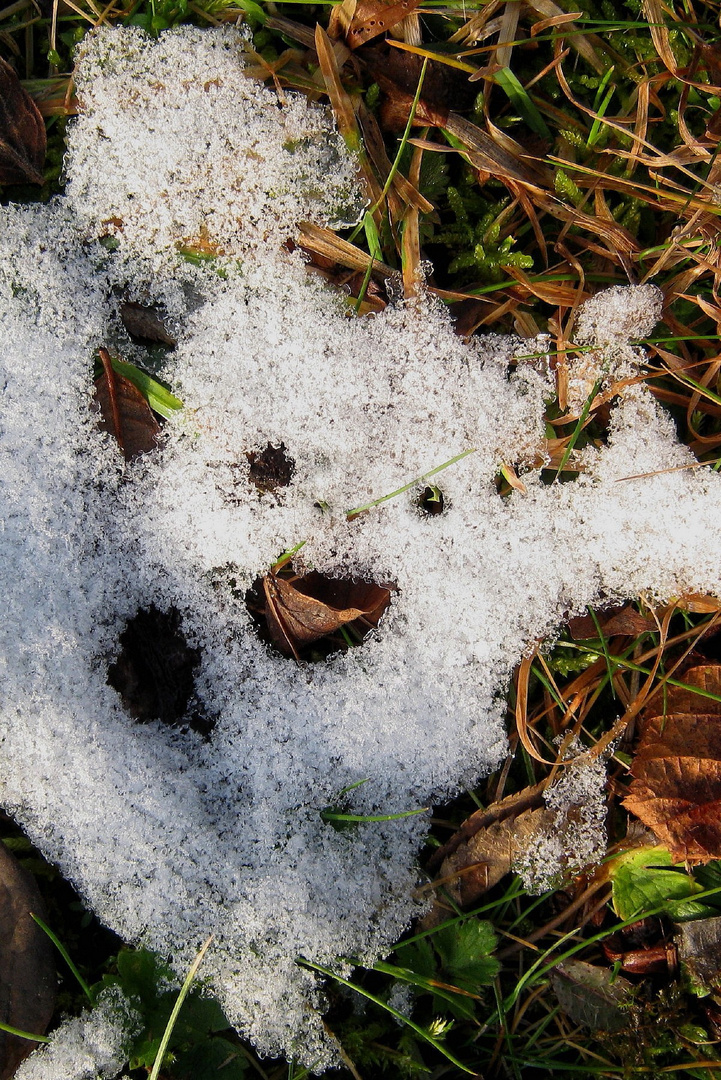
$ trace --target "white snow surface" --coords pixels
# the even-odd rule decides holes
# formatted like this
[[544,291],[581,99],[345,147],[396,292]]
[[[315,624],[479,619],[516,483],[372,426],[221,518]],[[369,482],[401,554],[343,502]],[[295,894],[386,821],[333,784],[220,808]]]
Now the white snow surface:
[[[66,195],[47,206],[4,207],[0,221],[0,452],[3,476],[0,650],[0,801],[75,884],[101,919],[130,942],[156,949],[183,974],[208,933],[216,939],[202,966],[232,1022],[266,1054],[285,1053],[319,1070],[338,1058],[321,1022],[322,998],[315,978],[296,958],[347,971],[349,957],[370,962],[385,951],[418,911],[416,854],[428,823],[424,815],[337,831],[320,815],[351,784],[347,807],[354,813],[392,813],[430,805],[494,768],[506,750],[502,694],[513,667],[533,643],[591,602],[720,591],[721,478],[707,469],[676,469],[695,460],[677,441],[673,424],[642,385],[628,387],[615,410],[610,444],[584,453],[586,471],[574,482],[544,487],[536,470],[523,474],[527,492],[499,498],[493,481],[500,464],[529,460],[542,441],[547,378],[528,362],[508,363],[530,343],[493,337],[461,342],[441,304],[428,295],[362,320],[281,245],[300,218],[328,222],[350,200],[351,164],[323,111],[289,95],[287,105],[242,75],[242,39],[235,31],[180,29],[152,42],[136,30],[103,30],[84,45],[77,78],[85,109],[71,131]],[[241,593],[286,550],[303,541],[296,565],[398,585],[389,612],[363,647],[317,664],[295,664],[258,641]],[[114,440],[98,430],[91,406],[93,353],[101,344],[137,359],[117,315],[123,299],[163,305],[180,341],[165,375],[187,407],[166,426],[163,448],[125,466]],[[209,740],[155,723],[135,725],[106,679],[128,618],[149,605],[181,612],[184,634],[203,654],[195,685],[200,705],[216,724]],[[246,453],[283,441],[297,467],[289,488],[261,495],[249,480]],[[350,522],[344,511],[385,495],[471,447],[473,452],[432,479],[444,491],[445,513],[423,517],[416,504],[423,482]],[[598,296],[585,327],[606,325],[627,309],[658,315],[658,293],[613,290],[611,317]],[[190,265],[176,250],[201,237],[226,254],[205,266]],[[228,178],[243,157],[238,147],[255,147],[258,169]],[[98,239],[110,233],[119,246],[111,253]]]

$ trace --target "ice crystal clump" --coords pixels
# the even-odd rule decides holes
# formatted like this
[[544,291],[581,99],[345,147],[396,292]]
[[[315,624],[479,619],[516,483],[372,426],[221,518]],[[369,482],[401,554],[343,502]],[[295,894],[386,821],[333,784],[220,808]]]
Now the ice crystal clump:
[[606,807],[605,793],[606,775],[605,761],[586,753],[577,740],[571,748],[572,760],[566,764],[560,778],[544,791],[543,797],[547,808],[552,812],[552,819],[547,821],[529,839],[527,848],[514,864],[514,869],[520,876],[526,889],[531,893],[540,893],[558,886],[565,874],[578,872],[599,862],[606,850],[606,833],[605,829]]
[[78,1017],[69,1019],[53,1032],[50,1042],[33,1053],[19,1068],[15,1074],[15,1080],[113,1080],[126,1062],[132,1039],[139,1029],[140,1017],[131,1003],[118,988],[112,987],[101,992],[92,1010]]
[[[341,956],[373,961],[417,912],[415,857],[427,824],[422,816],[335,830],[321,815],[353,783],[346,802],[352,812],[393,814],[445,797],[494,768],[505,751],[502,693],[516,661],[563,618],[598,600],[720,590],[717,526],[721,510],[721,478],[707,469],[676,469],[695,462],[643,385],[628,386],[616,408],[608,447],[584,451],[585,472],[572,484],[544,486],[537,470],[524,474],[526,490],[501,500],[493,482],[500,463],[532,458],[542,439],[547,379],[521,360],[508,375],[517,342],[491,337],[462,343],[442,306],[430,297],[390,307],[372,320],[349,319],[343,299],[307,275],[302,260],[281,248],[299,216],[322,220],[339,190],[346,199],[351,165],[330,132],[331,169],[323,145],[327,116],[292,98],[284,105],[240,74],[241,42],[233,32],[181,29],[152,42],[134,30],[105,30],[88,40],[77,76],[86,108],[71,133],[67,196],[45,207],[3,208],[0,235],[0,452],[4,477],[0,713],[0,800],[78,887],[100,917],[127,940],[157,950],[184,972],[208,933],[216,937],[203,968],[232,1022],[266,1053],[286,1053],[319,1070],[338,1058],[318,1014],[324,1004],[315,979],[295,958],[348,970]],[[304,541],[298,560],[328,573],[397,583],[390,609],[366,645],[320,664],[299,666],[273,653],[258,639],[241,594],[283,551]],[[98,431],[91,407],[93,353],[101,344],[133,352],[117,312],[124,298],[162,307],[180,343],[164,373],[187,407],[165,429],[164,447],[126,467],[112,438]],[[188,647],[199,652],[193,706],[215,722],[210,740],[156,723],[135,725],[106,678],[129,620],[149,608],[177,612]],[[349,522],[344,514],[472,448],[472,452],[433,478],[444,494],[444,513],[422,516],[417,504],[422,484]],[[261,494],[250,480],[248,457],[284,443],[296,467],[289,487]],[[299,174],[287,173],[289,117],[313,137]],[[231,183],[235,152],[256,145],[259,182]],[[223,255],[203,267],[184,262],[175,249],[200,240]],[[639,293],[626,289],[612,304],[637,308]],[[110,230],[118,242],[114,253],[98,241]],[[291,176],[294,184],[282,192],[271,178]]]

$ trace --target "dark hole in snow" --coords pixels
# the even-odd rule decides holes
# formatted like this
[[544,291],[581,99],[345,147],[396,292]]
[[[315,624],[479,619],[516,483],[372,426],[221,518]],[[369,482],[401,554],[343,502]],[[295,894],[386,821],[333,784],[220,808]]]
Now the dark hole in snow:
[[137,722],[145,723],[156,719],[169,726],[189,727],[207,738],[214,724],[198,713],[188,709],[194,692],[194,673],[201,659],[200,650],[189,646],[182,630],[179,612],[174,607],[162,612],[153,605],[146,609],[141,609],[128,622],[120,637],[121,651],[116,661],[109,665],[107,681],[120,695],[126,709]]
[[245,596],[245,601],[260,639],[287,657],[314,662],[324,660],[331,654],[361,645],[370,632],[377,627],[391,600],[394,584],[379,585],[372,582],[330,577],[315,571],[302,575],[295,574],[289,563],[282,569],[257,579]]
[[423,515],[434,516],[442,514],[445,508],[443,492],[434,485],[428,485],[422,491],[417,500],[417,506]]
[[249,477],[251,481],[260,492],[270,492],[282,487],[287,487],[290,483],[295,470],[295,461],[287,455],[285,444],[281,441],[280,446],[274,447],[269,442],[263,451],[247,451],[246,456],[250,466]]

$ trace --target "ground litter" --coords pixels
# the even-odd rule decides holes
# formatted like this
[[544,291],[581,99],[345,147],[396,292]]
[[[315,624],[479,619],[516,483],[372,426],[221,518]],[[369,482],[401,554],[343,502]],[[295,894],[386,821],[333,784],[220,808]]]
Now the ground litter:
[[[65,195],[44,206],[7,206],[0,211],[0,452],[3,478],[1,587],[0,802],[76,886],[98,916],[125,939],[161,952],[182,975],[208,933],[216,936],[202,969],[232,1023],[264,1053],[291,1056],[319,1071],[338,1059],[322,1023],[323,991],[298,957],[343,972],[381,956],[422,908],[414,893],[426,814],[338,831],[321,814],[343,796],[353,814],[390,814],[426,807],[490,772],[505,754],[503,693],[515,665],[534,643],[592,602],[721,591],[718,542],[721,479],[679,444],[670,418],[639,383],[617,398],[608,446],[583,452],[584,472],[573,483],[543,485],[538,467],[523,472],[526,489],[501,499],[493,481],[502,463],[532,462],[544,438],[544,399],[552,394],[542,344],[490,336],[463,343],[440,302],[425,294],[366,319],[350,318],[345,298],[308,274],[301,254],[283,247],[299,221],[350,222],[363,206],[351,160],[325,111],[289,93],[284,101],[243,74],[243,38],[237,31],[182,28],[152,40],[136,29],[102,29],[83,44],[76,76],[82,111],[70,130]],[[311,665],[284,659],[259,640],[242,595],[286,551],[300,544],[296,567],[395,585],[389,610],[364,646]],[[185,406],[165,427],[162,447],[127,465],[92,409],[93,356],[102,345],[133,361],[142,355],[123,327],[119,308],[128,302],[159,307],[178,342],[162,373]],[[134,723],[107,679],[129,619],[149,608],[178,613],[188,645],[199,654],[192,705],[215,725],[208,740],[185,727]],[[579,333],[589,352],[570,384],[636,371],[644,356],[628,340],[649,333],[661,314],[661,293],[646,286],[599,293],[580,312]],[[417,507],[425,480],[349,522],[345,512],[390,493],[466,451],[473,451],[434,477],[444,496],[444,513],[424,516]],[[251,482],[249,459],[268,445],[284,445],[295,466],[289,486],[263,493]],[[117,1039],[93,1031],[102,1076],[117,1059]],[[51,1050],[31,1056],[19,1076],[54,1078]],[[68,1039],[82,1042],[81,1022],[70,1022]],[[64,1080],[71,1076],[67,1055],[56,1049]],[[130,1011],[106,1009],[110,1027]],[[213,257],[188,261],[189,248]]]

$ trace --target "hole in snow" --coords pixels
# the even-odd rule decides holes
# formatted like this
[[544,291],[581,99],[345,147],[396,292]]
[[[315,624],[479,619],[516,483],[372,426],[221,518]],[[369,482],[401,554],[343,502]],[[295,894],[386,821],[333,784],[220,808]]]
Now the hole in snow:
[[395,585],[332,577],[315,571],[302,575],[295,574],[288,563],[282,569],[257,579],[244,598],[259,637],[285,656],[315,662],[323,660],[333,653],[358,646],[379,623],[390,602]]
[[121,651],[116,661],[109,665],[107,681],[119,694],[126,709],[135,720],[142,723],[158,720],[167,725],[184,725],[207,737],[213,724],[200,715],[187,712],[194,692],[194,673],[201,659],[201,650],[189,646],[182,630],[179,612],[174,607],[162,612],[152,604],[148,609],[141,609],[129,620],[120,636]]
[[250,466],[249,477],[251,481],[260,492],[271,492],[282,487],[287,487],[290,483],[295,470],[295,461],[287,455],[285,444],[281,441],[280,446],[275,447],[269,442],[263,451],[250,451],[245,454]]
[[442,491],[434,485],[428,485],[423,490],[418,497],[416,504],[422,515],[433,516],[443,514],[445,506],[444,497]]

